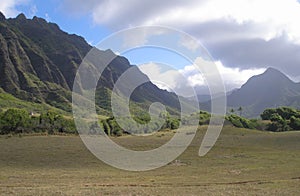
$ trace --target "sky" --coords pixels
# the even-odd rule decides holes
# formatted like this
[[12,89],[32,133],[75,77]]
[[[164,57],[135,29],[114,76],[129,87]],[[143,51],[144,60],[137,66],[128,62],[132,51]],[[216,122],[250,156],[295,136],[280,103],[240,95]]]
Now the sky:
[[[56,23],[65,31],[69,33],[74,33],[84,37],[89,44],[94,45],[115,32],[128,28],[147,25],[159,25],[172,28],[186,33],[197,39],[209,52],[223,79],[227,91],[238,88],[252,76],[262,73],[269,67],[278,69],[289,76],[294,81],[300,81],[300,25],[299,21],[300,15],[300,3],[296,0],[193,0],[186,1],[180,0],[165,1],[157,0],[71,0],[50,0],[46,1],[36,0],[0,0],[0,10],[7,17],[14,17],[22,12],[30,19],[35,15],[44,18],[48,21]],[[155,75],[155,78],[169,77],[170,86],[175,89],[182,81],[176,80],[176,74],[169,74],[165,69],[161,69],[158,62],[163,62],[174,67],[177,71],[185,76],[187,84],[200,89],[205,83],[200,73],[196,71],[190,62],[171,52],[149,47],[130,51],[120,55],[127,56],[132,64],[141,65],[143,71],[152,79],[151,75]]]

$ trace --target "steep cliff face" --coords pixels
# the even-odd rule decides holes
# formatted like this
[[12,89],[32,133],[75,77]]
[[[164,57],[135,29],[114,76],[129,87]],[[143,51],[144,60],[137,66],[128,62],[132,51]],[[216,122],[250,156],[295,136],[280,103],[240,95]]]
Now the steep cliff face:
[[[75,71],[82,57],[76,53],[72,59],[67,52],[72,52],[79,50],[71,43],[76,41],[65,38],[70,36],[60,31],[56,25],[47,23],[44,19],[35,18],[31,20],[26,19],[24,15],[20,14],[17,18],[6,20],[2,18],[0,25],[0,75],[1,73],[0,84],[1,88],[19,98],[36,102],[47,102],[51,104],[52,101],[58,102],[69,103],[71,100],[70,92],[68,92],[73,82],[71,78],[75,76]],[[82,54],[88,51],[90,47],[88,46],[81,50]],[[73,37],[74,39],[84,41],[82,38]],[[77,64],[73,63],[73,58],[77,60]],[[51,44],[57,38],[57,43]],[[66,48],[62,47],[66,44]],[[62,54],[66,51],[66,55]]]
[[[75,76],[78,68],[85,56],[92,48],[82,37],[64,32],[54,23],[50,23],[41,18],[35,17],[32,19],[28,19],[22,14],[12,19],[6,19],[0,12],[0,86],[4,91],[24,100],[42,103],[47,103],[53,106],[66,110],[71,110],[71,92]],[[113,88],[116,81],[128,68],[132,67],[127,59],[123,57],[117,56],[108,66],[103,73],[100,79],[96,97],[98,98],[97,103],[106,109],[110,107],[109,97],[109,93]],[[171,108],[179,109],[180,107],[176,95],[159,89],[150,82],[137,88],[132,97],[133,102],[142,104],[155,101],[159,101],[165,104]],[[100,51],[99,49],[98,54],[100,58],[108,55],[112,51]],[[136,77],[147,77],[136,68]]]

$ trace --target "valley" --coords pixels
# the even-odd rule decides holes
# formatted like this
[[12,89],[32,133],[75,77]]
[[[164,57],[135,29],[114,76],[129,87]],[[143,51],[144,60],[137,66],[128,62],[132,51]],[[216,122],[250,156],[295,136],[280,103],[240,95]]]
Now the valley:
[[[14,18],[6,18],[0,11],[0,195],[300,195],[300,83],[295,82],[282,72],[269,66],[263,74],[254,75],[242,86],[227,94],[227,114],[218,117],[226,120],[222,132],[216,143],[206,156],[198,157],[198,151],[211,118],[211,104],[209,95],[198,95],[200,110],[196,110],[187,97],[179,97],[175,93],[160,89],[135,65],[131,64],[130,60],[110,50],[97,49],[87,42],[83,37],[65,32],[56,24],[35,16],[30,20],[22,13]],[[105,132],[106,136],[121,146],[132,150],[143,151],[157,148],[171,139],[180,125],[188,125],[196,120],[198,129],[195,138],[185,152],[168,164],[158,169],[142,172],[132,172],[116,169],[95,158],[81,140],[75,125],[72,107],[72,95],[80,96],[85,93],[90,94],[94,91],[95,99],[95,123],[89,113],[83,113],[81,121],[88,125],[87,133],[91,135],[96,134],[100,127]],[[129,117],[141,125],[146,125],[146,129],[140,131],[137,136],[120,127],[112,111],[112,93],[117,80],[129,69],[133,70],[131,77],[121,84],[117,97],[120,101],[119,111],[127,109],[123,96],[137,78],[147,81],[136,88],[130,96],[128,116],[122,116],[123,121],[130,125]],[[162,125],[157,124],[147,125],[150,120],[149,109],[152,103],[161,103],[167,109],[156,116],[164,120]],[[74,79],[79,67],[93,47],[96,57],[88,62],[89,68],[82,76],[84,83],[78,84]],[[95,88],[91,87],[89,82],[95,80],[100,68],[107,58],[114,57],[104,70]],[[194,112],[186,116],[179,116],[183,105]],[[78,92],[72,92],[73,85],[79,85]],[[160,111],[164,107],[160,106],[154,112]]]

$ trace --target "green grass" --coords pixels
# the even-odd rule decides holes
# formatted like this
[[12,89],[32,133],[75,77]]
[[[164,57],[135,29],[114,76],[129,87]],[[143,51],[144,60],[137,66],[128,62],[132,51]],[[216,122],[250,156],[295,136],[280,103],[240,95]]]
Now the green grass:
[[[28,136],[18,137],[0,136],[0,194],[25,195],[147,195],[300,195],[300,132],[271,133],[252,130],[239,129],[226,126],[223,130],[220,138],[212,150],[204,157],[198,157],[197,153],[205,131],[205,127],[201,127],[191,145],[175,162],[155,170],[144,172],[131,172],[119,170],[111,167],[96,159],[86,148],[78,136]],[[155,148],[172,138],[173,132],[159,132],[153,135],[144,137],[130,136],[111,138],[116,142],[130,149],[142,150]]]
[[4,92],[0,90],[0,109],[7,110],[5,109],[14,108],[19,108],[24,109],[28,111],[41,112],[49,110],[53,110],[63,114],[67,114],[68,113],[64,111],[56,108],[44,103],[40,104],[38,103],[28,102],[17,98],[10,94]]

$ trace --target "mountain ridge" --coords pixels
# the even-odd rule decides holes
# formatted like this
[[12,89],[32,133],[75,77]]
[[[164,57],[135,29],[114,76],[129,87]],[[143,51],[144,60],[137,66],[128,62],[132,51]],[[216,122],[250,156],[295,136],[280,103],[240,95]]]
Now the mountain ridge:
[[227,97],[228,103],[228,107],[235,108],[242,107],[245,111],[245,116],[249,112],[248,117],[255,117],[259,115],[264,109],[268,108],[272,108],[282,106],[288,106],[299,107],[300,99],[300,84],[294,82],[284,74],[278,70],[273,68],[268,68],[264,73],[251,77],[248,81],[239,88]]
[[[280,71],[274,68],[267,68],[265,72],[261,74],[253,76],[246,81],[240,88],[234,90],[227,93],[227,112],[230,113],[233,111],[237,112],[244,117],[251,118],[259,118],[261,113],[268,108],[275,108],[283,106],[292,107],[300,110],[300,83],[293,82],[290,78]],[[209,112],[211,107],[211,100],[207,100],[209,101],[200,102],[200,107],[201,109]],[[242,111],[239,111],[241,107]]]
[[[61,30],[57,24],[48,22],[44,19],[35,16],[31,19],[27,19],[24,14],[20,14],[15,18],[6,19],[4,15],[0,12],[0,87],[6,92],[22,100],[38,103],[44,103],[71,112],[73,82],[78,68],[84,58],[93,47],[88,44],[83,38],[74,34],[69,34]],[[125,57],[114,55],[115,57],[108,65],[103,72],[98,83],[96,94],[97,99],[96,102],[99,107],[108,111],[110,108],[110,95],[115,83],[122,74],[131,67],[135,67]],[[169,110],[176,113],[180,108],[178,98],[175,94],[160,89],[150,82],[149,78],[138,69],[134,72],[139,77],[146,77],[149,82],[142,85],[137,88],[131,97],[137,108],[143,107],[146,108],[152,102],[159,101],[166,105]],[[102,51],[97,49],[96,51],[100,59],[113,51]],[[97,70],[96,65],[92,65],[92,69]],[[94,73],[90,73],[92,78]]]

